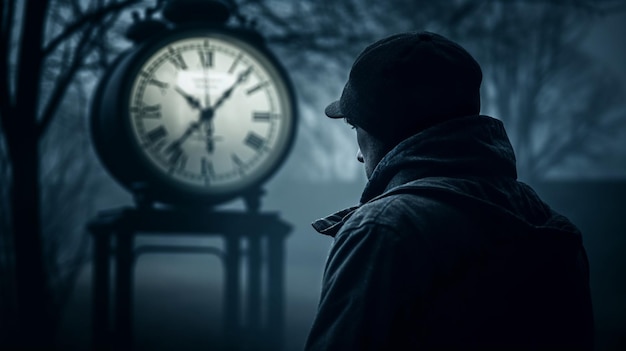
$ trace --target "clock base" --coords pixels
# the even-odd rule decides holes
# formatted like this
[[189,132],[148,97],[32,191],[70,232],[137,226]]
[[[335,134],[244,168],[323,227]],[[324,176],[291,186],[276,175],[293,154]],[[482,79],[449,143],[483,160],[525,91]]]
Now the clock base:
[[[258,350],[280,351],[284,328],[285,273],[285,240],[292,229],[291,225],[280,219],[277,213],[252,213],[237,211],[208,211],[204,208],[181,207],[161,208],[143,208],[124,207],[100,212],[87,226],[93,237],[93,304],[92,321],[94,349],[132,349],[133,331],[133,306],[134,266],[141,255],[153,253],[184,254],[208,254],[218,256],[224,269],[224,299],[222,329],[224,349],[250,349],[244,345],[253,345]],[[175,238],[184,235],[198,238],[213,237],[223,237],[223,247],[188,245],[136,245],[136,238],[141,235]],[[111,258],[116,263],[111,271]],[[245,280],[246,290],[241,284]]]

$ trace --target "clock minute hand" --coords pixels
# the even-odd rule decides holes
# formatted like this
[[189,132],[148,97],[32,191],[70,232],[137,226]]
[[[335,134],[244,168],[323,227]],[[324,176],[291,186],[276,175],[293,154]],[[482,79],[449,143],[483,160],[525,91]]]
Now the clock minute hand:
[[212,111],[216,110],[217,108],[221,106],[225,100],[229,97],[234,89],[241,83],[246,80],[249,75],[252,71],[252,67],[250,67],[244,71],[240,74],[239,75],[235,82],[227,89],[224,92],[217,100],[213,106],[209,108]]
[[223,103],[231,94],[234,89],[245,80],[252,71],[252,67],[250,67],[244,71],[240,74],[232,85],[222,93],[213,106],[209,106],[202,110],[201,116],[201,120],[204,124],[206,129],[205,130],[207,134],[207,144],[206,146],[207,152],[212,153],[214,150],[214,144],[213,129],[212,120],[214,116],[214,111],[223,104]]
[[197,122],[193,122],[185,131],[182,136],[177,139],[170,144],[165,150],[166,153],[174,151],[174,150],[182,145],[186,140],[200,125],[201,124]]
[[174,90],[180,94],[180,95],[184,97],[188,104],[193,108],[198,110],[202,110],[202,107],[199,101],[194,97],[188,94],[179,87],[177,85]]

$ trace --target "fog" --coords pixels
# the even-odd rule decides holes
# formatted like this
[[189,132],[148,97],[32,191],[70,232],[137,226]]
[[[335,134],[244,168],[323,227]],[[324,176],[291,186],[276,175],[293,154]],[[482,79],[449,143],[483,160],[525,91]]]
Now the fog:
[[[626,350],[626,260],[626,220],[622,212],[626,205],[626,93],[626,13],[595,15],[580,21],[581,31],[572,26],[577,45],[565,47],[578,55],[572,67],[556,67],[548,73],[537,98],[532,115],[537,117],[528,135],[522,134],[524,96],[516,84],[527,84],[523,78],[503,79],[504,57],[526,57],[533,48],[503,53],[489,51],[495,41],[479,39],[477,13],[461,14],[468,17],[454,27],[441,20],[424,20],[439,4],[416,16],[420,21],[400,17],[392,26],[393,13],[384,11],[394,6],[385,4],[365,8],[370,2],[362,0],[356,19],[363,19],[362,25],[341,23],[325,31],[323,27],[347,10],[340,6],[291,5],[286,1],[267,2],[275,15],[285,19],[285,27],[253,2],[242,1],[241,10],[259,18],[259,27],[291,76],[297,93],[300,123],[294,147],[283,166],[264,186],[261,211],[277,213],[294,227],[285,242],[285,328],[282,332],[285,351],[301,349],[316,311],[325,261],[332,239],[316,233],[310,225],[313,220],[357,203],[366,180],[362,166],[356,159],[357,146],[354,132],[344,122],[324,118],[324,106],[339,97],[353,60],[365,44],[396,31],[422,29],[442,32],[466,47],[483,65],[485,78],[482,92],[484,112],[503,121],[516,149],[521,180],[529,183],[552,206],[566,215],[581,228],[590,261],[598,350]],[[223,309],[223,266],[215,256],[196,254],[146,254],[136,259],[134,274],[134,345],[137,350],[207,350],[225,342],[220,332]],[[81,117],[88,108],[95,80],[90,77],[82,86],[88,92],[68,95],[64,103],[65,111],[74,111],[58,118],[43,144],[42,168],[49,190],[44,207],[49,231],[64,238],[63,245],[74,248],[89,244],[86,224],[100,212],[133,205],[132,195],[116,182],[99,162],[88,138],[88,120]],[[92,266],[89,261],[80,269],[63,310],[57,338],[61,350],[83,350],[89,348],[91,340]],[[223,240],[215,237],[195,238],[184,234],[158,237],[145,233],[137,239],[137,246],[152,244],[199,245],[223,248]],[[237,199],[220,206],[217,210],[245,210],[243,200]],[[591,133],[576,134],[577,126],[590,122],[594,127]],[[82,179],[86,184],[79,193],[68,187]],[[534,38],[515,38],[518,42],[540,40],[543,33],[539,31]],[[511,61],[510,65],[524,73],[524,62]],[[597,106],[592,103],[597,96],[609,99]],[[319,27],[309,33],[302,28],[316,23]],[[335,45],[333,29],[344,40]],[[520,24],[523,18],[511,18],[511,26]],[[490,18],[500,18],[496,10],[489,10]],[[308,18],[296,21],[305,11],[311,11]],[[398,0],[398,14],[407,2]],[[567,114],[583,116],[578,119],[564,118]],[[292,33],[305,33],[291,41]],[[497,38],[491,30],[485,38]],[[584,84],[597,90],[582,90]],[[73,140],[68,135],[82,135]]]

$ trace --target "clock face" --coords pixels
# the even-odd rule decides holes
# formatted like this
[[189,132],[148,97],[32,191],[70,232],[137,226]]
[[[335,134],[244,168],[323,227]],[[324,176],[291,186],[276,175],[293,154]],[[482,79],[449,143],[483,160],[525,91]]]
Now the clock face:
[[276,168],[290,145],[295,123],[294,109],[286,81],[266,54],[246,42],[224,34],[206,34],[202,33],[168,41],[152,52],[139,68],[131,85],[128,108],[132,136],[142,156],[156,175],[170,185],[200,194],[229,194],[245,188],[263,179]]

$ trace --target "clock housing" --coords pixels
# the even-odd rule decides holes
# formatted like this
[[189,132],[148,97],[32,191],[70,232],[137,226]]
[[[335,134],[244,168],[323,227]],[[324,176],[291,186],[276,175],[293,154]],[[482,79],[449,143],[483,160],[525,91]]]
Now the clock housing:
[[98,87],[92,110],[92,133],[97,152],[109,172],[125,187],[157,201],[169,203],[203,203],[214,204],[226,201],[260,187],[281,165],[292,146],[297,124],[297,114],[293,88],[284,69],[255,32],[207,25],[187,25],[146,41],[122,56],[115,62]]

